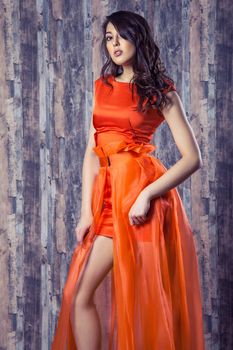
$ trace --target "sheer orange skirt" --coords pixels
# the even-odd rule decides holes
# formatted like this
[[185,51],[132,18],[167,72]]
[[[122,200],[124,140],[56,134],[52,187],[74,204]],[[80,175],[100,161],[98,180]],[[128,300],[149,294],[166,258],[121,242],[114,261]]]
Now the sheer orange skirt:
[[102,211],[100,217],[99,224],[97,228],[96,234],[105,236],[113,238],[113,232],[114,230],[112,216],[112,211],[111,194],[111,190],[110,171],[108,166],[106,169],[106,180],[104,190],[104,194]]

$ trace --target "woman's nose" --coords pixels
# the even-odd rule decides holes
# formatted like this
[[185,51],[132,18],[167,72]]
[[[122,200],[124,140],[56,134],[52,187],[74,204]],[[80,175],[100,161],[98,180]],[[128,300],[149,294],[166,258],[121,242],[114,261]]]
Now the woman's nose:
[[119,39],[117,37],[113,40],[113,44],[115,48],[116,43],[118,46],[119,42]]

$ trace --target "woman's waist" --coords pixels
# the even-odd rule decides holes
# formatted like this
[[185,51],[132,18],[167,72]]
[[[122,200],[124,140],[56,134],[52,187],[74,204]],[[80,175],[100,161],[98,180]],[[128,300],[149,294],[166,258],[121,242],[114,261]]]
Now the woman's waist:
[[94,135],[96,146],[101,146],[112,142],[121,141],[131,142],[133,138],[133,137],[132,133],[127,130],[118,130],[120,131],[114,130],[107,130],[103,131],[97,130]]
[[97,130],[94,134],[94,137],[96,146],[101,146],[114,142],[124,141],[127,143],[148,144],[150,144],[151,138],[149,135],[143,134],[137,134],[131,130],[125,129],[119,130],[109,130],[101,131]]
[[108,166],[113,162],[117,162],[123,160],[122,157],[125,158],[137,157],[150,152],[154,151],[156,148],[155,144],[139,142],[134,140],[126,140],[122,139],[120,140],[115,140],[107,143],[103,143],[96,145],[98,146],[93,147],[93,151],[96,153],[99,158],[101,166]]

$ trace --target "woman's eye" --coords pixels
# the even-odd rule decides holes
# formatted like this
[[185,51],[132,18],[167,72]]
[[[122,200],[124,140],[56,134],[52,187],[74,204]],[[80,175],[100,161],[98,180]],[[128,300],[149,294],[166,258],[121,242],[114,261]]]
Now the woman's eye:
[[106,37],[106,41],[110,41],[107,39],[111,39],[111,37]]

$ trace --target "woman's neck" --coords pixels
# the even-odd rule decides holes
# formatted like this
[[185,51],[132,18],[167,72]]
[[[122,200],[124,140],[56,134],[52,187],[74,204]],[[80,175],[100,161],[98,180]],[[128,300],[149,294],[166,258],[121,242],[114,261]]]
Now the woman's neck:
[[117,76],[117,80],[119,81],[126,82],[131,82],[129,81],[133,78],[134,74],[131,70],[130,72],[124,72]]

